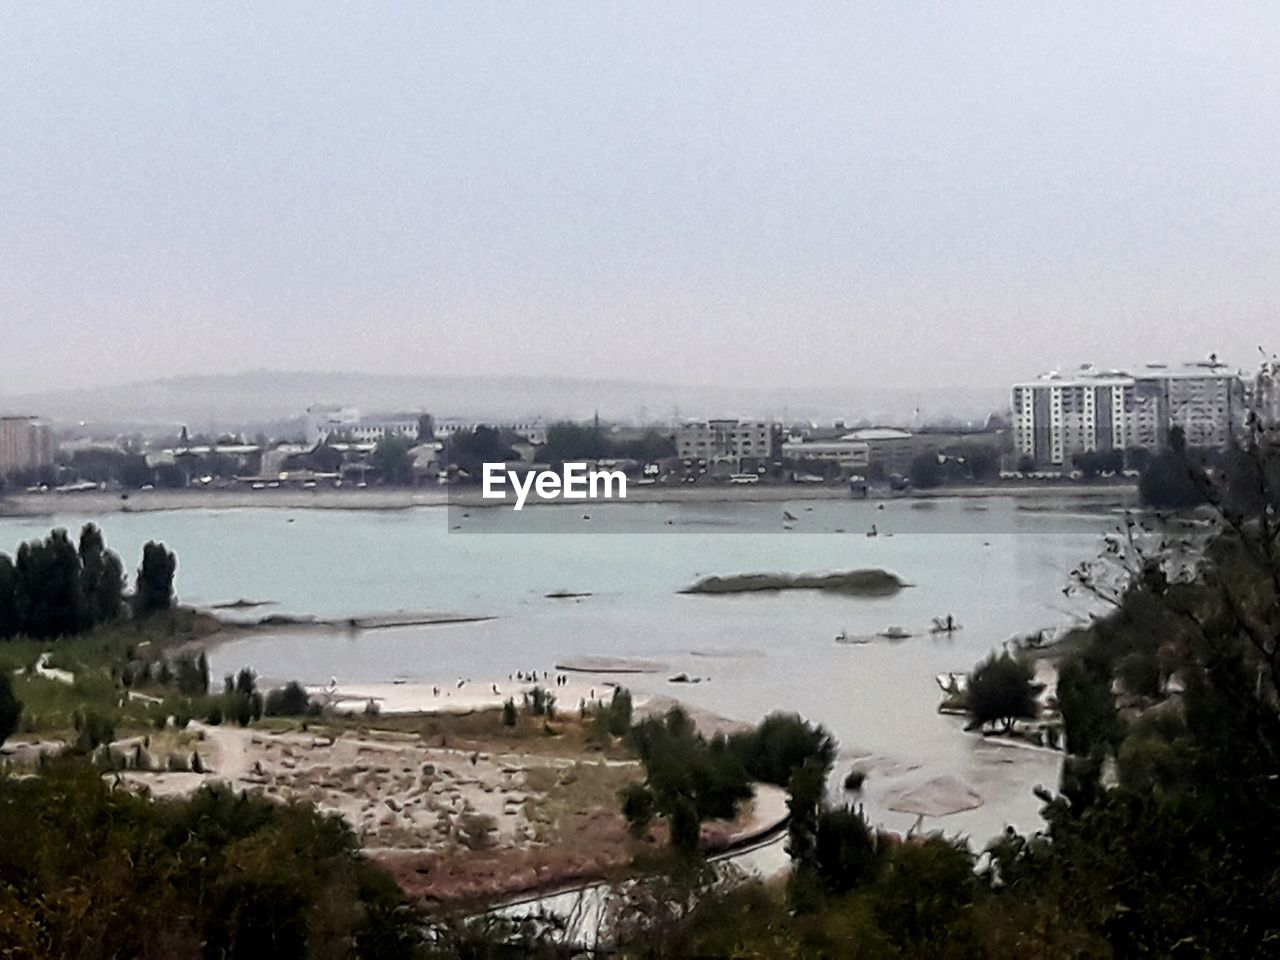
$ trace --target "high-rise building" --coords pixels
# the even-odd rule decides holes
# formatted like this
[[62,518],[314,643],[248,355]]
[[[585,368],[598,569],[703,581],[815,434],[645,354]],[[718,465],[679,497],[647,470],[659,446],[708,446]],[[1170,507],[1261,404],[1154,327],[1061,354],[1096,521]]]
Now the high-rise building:
[[0,477],[40,469],[51,465],[53,461],[53,440],[48,425],[33,416],[0,416]]
[[1244,406],[1244,385],[1238,373],[1211,361],[1180,365],[1148,364],[1134,372],[1119,370],[1096,370],[1088,364],[1071,376],[1050,372],[1035,381],[1013,385],[1012,394],[1014,451],[1017,456],[1030,458],[1039,468],[1068,466],[1075,455],[1087,452],[1139,448],[1156,451],[1167,444],[1170,426],[1181,427],[1189,446],[1221,449],[1229,444],[1241,426]]

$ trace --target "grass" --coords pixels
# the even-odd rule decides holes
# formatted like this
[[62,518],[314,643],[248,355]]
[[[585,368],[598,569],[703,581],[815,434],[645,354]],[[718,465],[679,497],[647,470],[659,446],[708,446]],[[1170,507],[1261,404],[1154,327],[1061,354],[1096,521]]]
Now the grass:
[[[615,740],[604,746],[594,737],[592,718],[580,720],[576,711],[560,713],[551,722],[520,709],[515,726],[510,727],[503,725],[501,708],[496,707],[463,713],[381,715],[377,717],[356,716],[324,718],[324,727],[335,732],[346,730],[395,732],[418,736],[429,746],[494,753],[513,752],[529,755],[592,760],[604,757],[611,759],[629,759],[632,755],[623,743]],[[313,721],[310,729],[321,730],[319,722]]]
[[[112,670],[132,657],[159,658],[172,648],[215,631],[218,621],[190,609],[181,608],[142,620],[125,619],[78,636],[41,640],[23,637],[0,641],[0,670],[11,673],[14,693],[24,706],[19,733],[44,736],[73,737],[75,712],[94,711],[112,721],[119,735],[154,727],[157,720],[171,713],[179,706],[169,689],[158,688],[148,692],[165,701],[162,705],[129,698],[126,691],[112,675]],[[34,669],[40,655],[49,653],[48,666],[73,672],[76,680],[71,684],[38,676]]]
[[50,652],[49,666],[76,671],[89,667],[108,669],[126,660],[131,652],[139,656],[158,655],[167,648],[216,632],[221,627],[216,620],[195,610],[180,608],[141,620],[123,619],[116,623],[100,626],[84,634],[53,639],[34,639],[23,637],[0,641],[0,669],[18,670],[33,666],[42,653]]

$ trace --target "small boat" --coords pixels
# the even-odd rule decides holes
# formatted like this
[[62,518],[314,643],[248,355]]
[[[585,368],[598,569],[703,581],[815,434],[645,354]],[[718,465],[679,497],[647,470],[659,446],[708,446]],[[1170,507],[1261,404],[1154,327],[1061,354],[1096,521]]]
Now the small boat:
[[867,537],[878,537],[878,530],[876,524],[872,523],[870,530],[866,534]]
[[951,614],[944,617],[932,617],[932,623],[931,632],[936,633],[952,633],[962,628],[958,621],[957,622]]
[[914,635],[897,625],[891,625],[877,635],[883,638],[894,640],[899,640],[909,638]]
[[868,638],[854,635],[849,635],[846,631],[842,630],[835,638],[835,642],[842,644],[853,645],[862,645],[870,642]]
[[793,522],[799,519],[794,515],[788,510],[784,510],[783,515],[784,520]]

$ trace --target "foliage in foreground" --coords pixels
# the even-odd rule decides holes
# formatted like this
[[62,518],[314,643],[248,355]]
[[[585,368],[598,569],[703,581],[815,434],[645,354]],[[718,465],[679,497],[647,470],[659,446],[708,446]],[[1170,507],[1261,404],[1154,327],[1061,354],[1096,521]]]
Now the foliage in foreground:
[[414,936],[393,881],[357,853],[353,836],[338,818],[320,815],[307,805],[285,805],[216,788],[203,788],[189,800],[155,800],[112,787],[79,764],[64,762],[47,767],[40,777],[0,779],[0,955],[18,957],[52,956],[166,958],[178,956],[275,957],[409,956]]

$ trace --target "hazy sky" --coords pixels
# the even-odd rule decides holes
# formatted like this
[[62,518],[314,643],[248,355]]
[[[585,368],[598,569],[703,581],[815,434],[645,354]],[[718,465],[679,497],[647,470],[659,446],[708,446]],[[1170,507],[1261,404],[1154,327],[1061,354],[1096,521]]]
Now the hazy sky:
[[444,4],[5,4],[0,13],[0,392],[262,367],[409,373],[518,373],[781,385],[1005,383],[1062,363],[1196,358],[1212,350],[1249,365],[1260,342],[1280,351],[1280,6],[1273,3],[750,4],[728,3]]

